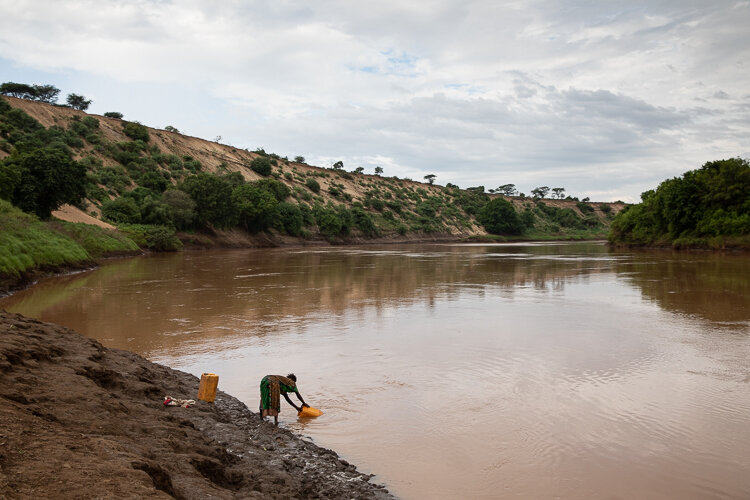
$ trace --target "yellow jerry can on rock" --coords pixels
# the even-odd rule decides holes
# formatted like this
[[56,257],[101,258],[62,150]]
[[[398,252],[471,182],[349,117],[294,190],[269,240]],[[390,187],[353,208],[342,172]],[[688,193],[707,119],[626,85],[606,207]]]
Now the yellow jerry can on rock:
[[218,385],[218,375],[211,373],[203,373],[201,376],[200,384],[197,398],[207,402],[214,402]]

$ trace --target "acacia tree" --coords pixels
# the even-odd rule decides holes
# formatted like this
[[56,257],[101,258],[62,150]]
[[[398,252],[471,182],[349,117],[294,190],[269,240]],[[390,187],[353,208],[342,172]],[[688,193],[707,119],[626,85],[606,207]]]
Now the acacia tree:
[[83,96],[72,93],[68,94],[66,102],[71,107],[77,110],[83,111],[87,110],[89,106],[92,102],[92,100],[88,100]]
[[429,174],[424,176],[424,179],[428,181],[431,186],[433,184],[436,177],[436,175],[434,174]]
[[507,196],[514,196],[517,192],[515,185],[516,184],[504,184],[495,189],[495,192]]
[[531,190],[531,193],[537,198],[545,198],[546,196],[549,192],[550,188],[546,186],[542,186]]
[[29,85],[21,83],[10,82],[6,82],[0,85],[0,94],[20,98],[49,103],[53,103],[57,100],[60,90],[52,85]]
[[379,175],[383,173],[383,168],[379,166],[376,166],[374,170],[375,175]]
[[33,99],[37,101],[48,103],[55,103],[61,90],[52,85],[33,85],[33,89],[34,95]]
[[26,84],[11,82],[6,82],[0,85],[0,94],[18,98],[27,99],[32,99],[34,95],[34,90],[32,86]]
[[342,161],[337,161],[332,165],[333,169],[338,170],[342,170],[344,167],[344,165]]
[[561,187],[555,187],[557,188],[552,188],[552,191],[557,199],[562,199],[564,196],[565,188]]

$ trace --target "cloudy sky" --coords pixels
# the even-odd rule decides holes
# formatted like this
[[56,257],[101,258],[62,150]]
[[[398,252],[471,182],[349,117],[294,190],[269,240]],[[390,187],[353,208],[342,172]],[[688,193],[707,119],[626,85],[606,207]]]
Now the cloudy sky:
[[184,133],[252,150],[261,147],[284,156],[304,155],[309,163],[326,167],[340,159],[349,171],[361,165],[369,174],[380,165],[386,174],[421,180],[425,174],[437,174],[437,183],[493,187],[512,182],[527,193],[536,186],[564,187],[570,195],[598,200],[638,201],[641,192],[710,160],[750,155],[750,0],[562,0],[474,1],[381,0],[377,2],[322,0],[311,2],[288,0],[207,2],[196,0],[84,1],[0,0],[0,81],[55,84],[64,94],[76,92],[94,100],[90,112],[118,111],[151,127],[175,126]]

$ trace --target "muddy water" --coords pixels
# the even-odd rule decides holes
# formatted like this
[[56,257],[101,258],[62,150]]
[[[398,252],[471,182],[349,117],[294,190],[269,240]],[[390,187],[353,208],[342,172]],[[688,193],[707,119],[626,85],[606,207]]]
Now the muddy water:
[[327,413],[316,421],[298,421],[291,407],[282,408],[282,423],[337,451],[385,483],[396,494],[407,499],[462,498],[644,498],[655,499],[750,498],[750,256],[655,253],[610,253],[604,245],[589,244],[451,245],[196,252],[113,261],[92,272],[47,281],[0,302],[0,307],[68,326],[112,346],[138,352],[153,360],[197,374],[208,370],[220,374],[220,387],[257,408],[258,382],[264,374],[296,372],[304,398]]

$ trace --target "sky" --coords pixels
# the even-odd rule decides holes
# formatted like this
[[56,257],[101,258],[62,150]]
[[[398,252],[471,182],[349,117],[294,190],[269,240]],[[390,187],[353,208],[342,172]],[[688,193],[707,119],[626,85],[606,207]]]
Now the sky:
[[62,97],[73,92],[93,100],[89,113],[117,111],[150,127],[174,126],[183,133],[254,151],[257,147],[287,157],[304,156],[308,163],[324,167],[341,160],[347,170],[383,168],[384,174],[420,180],[435,173],[437,183],[492,188],[511,183],[527,195],[535,186],[564,187],[568,195],[600,201],[638,202],[642,192],[709,161],[750,155],[750,0],[604,0],[432,1],[280,0],[254,1],[146,0],[130,1],[0,0],[0,81],[57,85]]

